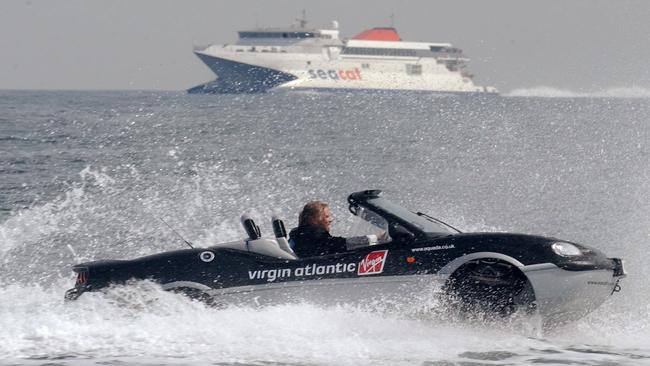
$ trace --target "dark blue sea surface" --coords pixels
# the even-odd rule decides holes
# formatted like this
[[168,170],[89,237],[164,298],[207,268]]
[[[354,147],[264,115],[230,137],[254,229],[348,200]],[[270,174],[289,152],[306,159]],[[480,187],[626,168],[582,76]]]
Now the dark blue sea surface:
[[[246,365],[292,364],[301,365],[381,364],[392,365],[505,364],[650,364],[650,289],[645,280],[650,274],[645,264],[650,241],[650,98],[601,98],[479,97],[346,93],[275,93],[252,95],[190,95],[172,92],[70,92],[0,91],[0,364],[199,364]],[[62,293],[74,283],[70,266],[83,260],[131,258],[184,246],[158,219],[163,218],[195,244],[204,246],[244,236],[237,219],[245,211],[262,223],[274,213],[284,217],[289,227],[297,224],[297,212],[308,199],[323,199],[332,206],[334,234],[344,235],[353,224],[344,199],[352,191],[378,188],[401,205],[436,216],[465,231],[512,231],[554,236],[598,247],[610,256],[625,258],[630,273],[619,292],[597,311],[573,325],[546,334],[520,326],[502,328],[440,323],[429,318],[349,307],[321,308],[311,305],[286,305],[259,309],[245,308],[213,309],[161,291],[148,283],[116,289],[112,297],[89,296],[72,305],[62,303]]]

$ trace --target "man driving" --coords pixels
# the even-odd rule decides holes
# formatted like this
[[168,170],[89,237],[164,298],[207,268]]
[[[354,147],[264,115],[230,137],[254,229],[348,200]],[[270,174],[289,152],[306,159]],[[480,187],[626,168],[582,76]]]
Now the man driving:
[[299,226],[290,231],[289,238],[289,242],[297,257],[308,257],[319,256],[344,252],[347,250],[345,238],[332,236],[329,232],[332,221],[328,205],[320,201],[311,201],[304,206],[299,216]]

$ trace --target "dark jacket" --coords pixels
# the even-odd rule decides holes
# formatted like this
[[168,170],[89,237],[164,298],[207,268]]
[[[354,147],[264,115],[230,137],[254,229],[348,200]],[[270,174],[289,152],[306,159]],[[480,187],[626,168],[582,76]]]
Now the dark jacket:
[[332,237],[329,232],[320,227],[308,225],[295,227],[289,234],[290,243],[296,255],[302,258],[338,253],[346,251],[346,239],[342,237]]

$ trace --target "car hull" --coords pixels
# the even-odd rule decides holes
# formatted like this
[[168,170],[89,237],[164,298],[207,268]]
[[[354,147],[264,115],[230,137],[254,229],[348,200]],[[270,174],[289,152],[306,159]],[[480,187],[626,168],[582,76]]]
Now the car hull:
[[537,309],[547,323],[559,325],[579,319],[596,309],[606,301],[612,294],[620,289],[618,284],[620,277],[615,276],[614,270],[597,270],[570,271],[559,268],[553,264],[548,263],[539,265],[530,266],[522,269],[529,280],[535,292]]
[[[110,277],[110,273],[135,273],[130,267],[141,267],[147,260],[115,262],[111,268],[120,265],[119,269],[108,273],[92,272],[93,264],[78,267],[81,271],[91,269],[85,275],[91,283],[80,284],[66,293],[66,299],[73,300],[86,291],[102,290],[111,284],[127,283],[129,279],[152,280],[159,283],[163,289],[210,298],[210,303],[222,306],[261,306],[290,303],[309,303],[328,306],[346,304],[368,309],[392,307],[415,310],[448,306],[454,303],[448,300],[450,279],[464,266],[479,260],[509,266],[512,270],[522,274],[532,289],[527,301],[510,305],[534,309],[542,317],[545,327],[553,327],[579,319],[597,308],[617,289],[620,276],[615,276],[616,268],[569,270],[563,269],[552,263],[524,265],[514,259],[497,253],[483,252],[469,254],[448,262],[446,266],[436,265],[433,261],[416,264],[409,262],[413,252],[405,249],[398,250],[380,249],[370,251],[360,255],[337,255],[326,258],[307,260],[281,260],[260,264],[259,260],[242,263],[237,267],[245,270],[229,272],[232,268],[217,265],[208,271],[209,266],[199,269],[198,273],[182,275],[165,279],[150,275],[124,276],[120,279]],[[362,262],[378,253],[384,253],[384,269],[374,268],[378,273],[359,275]],[[217,253],[215,257],[228,256],[217,248],[193,252],[189,257],[199,257],[207,251]],[[326,272],[328,267],[334,271],[337,265],[341,273],[318,275],[317,271]],[[199,265],[199,261],[179,265],[190,267]],[[95,280],[103,278],[102,282],[92,282],[93,276]],[[482,297],[486,294],[471,294],[475,297]],[[232,277],[245,277],[243,282]],[[229,253],[242,257],[245,253]],[[230,286],[223,281],[230,277]],[[301,277],[293,276],[298,272],[303,272]],[[162,272],[174,272],[171,267]]]

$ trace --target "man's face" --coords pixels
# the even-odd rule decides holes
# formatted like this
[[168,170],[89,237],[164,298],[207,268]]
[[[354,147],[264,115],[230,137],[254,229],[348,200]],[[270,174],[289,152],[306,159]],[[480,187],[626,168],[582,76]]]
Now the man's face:
[[320,217],[318,217],[316,224],[317,225],[322,228],[328,231],[330,230],[330,228],[332,220],[330,214],[329,208],[325,207],[322,211]]

